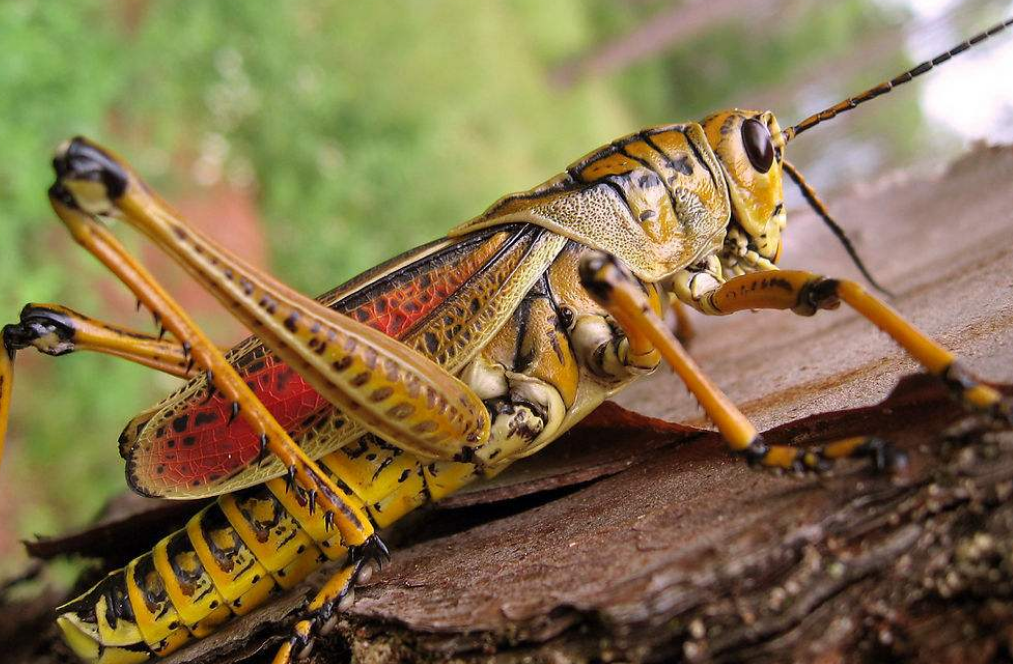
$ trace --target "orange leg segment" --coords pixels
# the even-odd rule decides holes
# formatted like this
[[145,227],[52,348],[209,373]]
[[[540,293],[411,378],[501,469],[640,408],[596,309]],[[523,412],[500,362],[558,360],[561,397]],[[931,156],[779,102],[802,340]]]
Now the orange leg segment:
[[822,309],[834,309],[844,302],[891,337],[931,374],[939,377],[969,410],[985,413],[1005,422],[1013,421],[1010,405],[997,390],[982,383],[963,368],[956,357],[903,318],[899,313],[852,281],[832,279],[804,271],[772,271],[749,274],[733,278],[709,295],[709,304],[721,314],[750,309],[789,309],[801,315],[811,315]]
[[582,261],[580,274],[583,285],[595,300],[613,316],[624,330],[634,329],[653,344],[692,393],[715,424],[732,451],[745,457],[751,464],[784,470],[821,472],[829,469],[836,459],[851,457],[870,457],[878,469],[901,471],[906,465],[906,457],[883,441],[872,437],[860,437],[809,448],[767,444],[752,424],[704,374],[673,335],[669,327],[656,314],[633,275],[613,257],[597,252],[590,252]]
[[10,411],[11,399],[11,394],[13,387],[13,359],[14,351],[4,343],[0,350],[0,462],[2,462]]
[[3,337],[10,351],[17,351],[31,346],[43,354],[59,356],[84,350],[98,352],[126,359],[180,378],[189,379],[199,374],[184,346],[175,340],[146,334],[124,327],[96,320],[63,306],[51,304],[27,304],[22,311],[19,323],[4,326]]

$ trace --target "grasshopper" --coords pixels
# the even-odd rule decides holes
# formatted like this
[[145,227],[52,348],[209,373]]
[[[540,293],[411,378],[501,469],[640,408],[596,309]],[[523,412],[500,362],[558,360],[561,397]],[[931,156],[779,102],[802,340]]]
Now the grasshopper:
[[[403,254],[313,300],[246,264],[190,226],[116,154],[80,137],[59,147],[49,200],[75,240],[107,266],[160,321],[160,333],[152,335],[94,320],[60,305],[29,304],[2,332],[6,353],[0,353],[0,445],[9,409],[15,351],[31,347],[51,356],[86,350],[112,354],[188,380],[179,390],[129,422],[119,440],[129,485],[140,494],[173,499],[220,496],[179,530],[57,611],[57,622],[69,647],[87,663],[130,664],[169,654],[266,603],[276,590],[292,588],[326,561],[339,561],[337,571],[305,606],[274,661],[283,664],[308,655],[317,636],[328,633],[361,584],[389,554],[377,532],[413,510],[536,453],[623,387],[667,362],[698,400],[733,452],[754,466],[805,473],[825,473],[841,458],[864,458],[882,472],[903,472],[907,457],[881,438],[861,436],[804,449],[768,442],[696,365],[663,319],[671,307],[687,306],[710,316],[769,307],[807,316],[845,303],[888,334],[969,409],[1010,422],[1011,404],[960,366],[956,358],[855,282],[777,268],[786,221],[782,180],[785,174],[838,237],[870,284],[877,285],[815,191],[785,157],[785,147],[801,133],[917,77],[1012,24],[1011,18],[888,81],[781,130],[772,112],[734,109],[715,113],[702,121],[654,127],[623,137],[573,163],[563,173],[528,191],[509,195],[441,239]],[[125,220],[178,262],[254,334],[229,351],[220,351],[100,220],[105,216]]]

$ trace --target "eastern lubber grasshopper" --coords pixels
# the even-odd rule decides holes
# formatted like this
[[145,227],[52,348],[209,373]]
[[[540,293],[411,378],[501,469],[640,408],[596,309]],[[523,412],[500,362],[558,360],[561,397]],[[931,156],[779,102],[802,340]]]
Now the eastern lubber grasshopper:
[[[730,109],[695,123],[660,126],[629,135],[580,159],[558,176],[527,192],[507,196],[442,239],[406,253],[313,301],[249,267],[190,227],[118,157],[82,138],[58,149],[49,201],[74,238],[113,271],[156,316],[170,336],[145,334],[95,321],[57,305],[30,305],[2,332],[6,353],[0,353],[0,443],[9,406],[14,353],[30,346],[53,356],[85,349],[111,353],[190,380],[179,390],[129,423],[119,441],[130,485],[142,494],[171,498],[221,496],[180,530],[58,611],[58,622],[70,647],[88,662],[127,663],[167,654],[264,603],[275,588],[290,588],[328,559],[346,562],[308,605],[275,662],[301,656],[354,597],[354,587],[388,554],[376,532],[425,502],[436,501],[480,477],[489,477],[554,440],[604,399],[666,360],[685,382],[735,453],[762,467],[806,473],[827,471],[838,458],[868,457],[879,470],[903,471],[906,457],[885,442],[865,435],[806,450],[768,443],[690,359],[662,319],[667,307],[687,305],[711,316],[758,308],[787,309],[804,316],[847,303],[893,338],[972,410],[1009,421],[1010,405],[960,367],[955,358],[854,282],[777,269],[786,221],[781,175],[786,172],[875,286],[848,240],[800,173],[784,158],[785,145],[803,131],[893,89],[1012,24],[1010,19],[897,77],[782,130],[771,113]],[[149,237],[227,306],[256,335],[223,355],[101,223],[100,216],[120,217]]]

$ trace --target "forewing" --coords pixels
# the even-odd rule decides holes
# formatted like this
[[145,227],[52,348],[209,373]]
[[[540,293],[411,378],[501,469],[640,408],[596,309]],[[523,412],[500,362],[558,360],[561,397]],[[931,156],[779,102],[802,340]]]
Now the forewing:
[[[407,253],[320,297],[321,302],[413,347],[453,372],[460,368],[500,326],[535,279],[558,252],[562,240],[536,227],[517,225],[480,231],[465,237],[433,243]],[[190,381],[177,392],[131,421],[120,438],[120,450],[127,462],[127,481],[140,494],[170,498],[195,498],[229,492],[279,476],[285,470],[274,457],[261,458],[261,442],[243,418],[232,418],[232,405],[219,394],[208,394],[206,376]],[[229,352],[230,361],[293,439],[313,458],[317,458],[360,436],[362,427],[329,404],[295,372],[251,337]]]

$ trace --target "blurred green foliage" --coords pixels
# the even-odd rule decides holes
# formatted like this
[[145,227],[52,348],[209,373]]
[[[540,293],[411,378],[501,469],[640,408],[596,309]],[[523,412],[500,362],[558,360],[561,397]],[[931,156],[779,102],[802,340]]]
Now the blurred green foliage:
[[[589,77],[565,89],[553,83],[549,70],[645,22],[672,3],[558,0],[355,4],[326,0],[299,3],[7,0],[0,9],[0,132],[4,159],[0,160],[0,312],[9,320],[26,301],[55,301],[146,329],[147,320],[111,309],[95,285],[114,290],[93,260],[72,251],[48,208],[44,195],[51,178],[47,156],[60,140],[84,133],[124,153],[167,198],[219,179],[253,189],[269,241],[273,272],[307,293],[321,292],[399,251],[436,237],[508,192],[533,186],[592,148],[646,124],[696,119],[730,102],[744,85],[754,90],[789,80],[815,59],[843,52],[879,17],[867,0],[822,4],[753,35],[747,22],[724,25],[615,75]],[[173,381],[107,358],[75,356],[54,360],[26,357],[19,364],[9,456],[1,467],[0,490],[17,498],[11,526],[19,535],[56,532],[91,518],[105,497],[124,488],[115,439],[126,419],[170,389]]]

